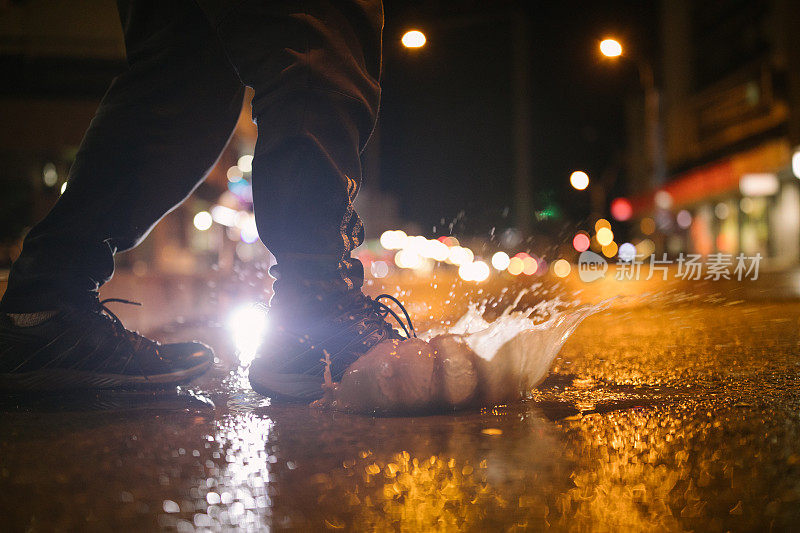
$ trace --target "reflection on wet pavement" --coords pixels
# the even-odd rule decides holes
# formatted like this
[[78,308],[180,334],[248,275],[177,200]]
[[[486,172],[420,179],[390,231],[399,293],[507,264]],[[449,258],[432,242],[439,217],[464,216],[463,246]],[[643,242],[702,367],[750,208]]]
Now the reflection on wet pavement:
[[[108,393],[73,396],[4,398],[0,404],[0,514],[9,530],[201,530],[283,528],[303,530],[617,530],[789,530],[800,520],[800,372],[797,303],[726,303],[674,299],[618,306],[586,320],[564,347],[549,378],[523,403],[461,413],[413,418],[378,418],[274,405],[251,391],[231,349],[219,348],[219,362],[210,374],[182,389],[160,393]],[[178,330],[176,336],[196,335],[220,348],[224,331],[206,328],[194,332]]]

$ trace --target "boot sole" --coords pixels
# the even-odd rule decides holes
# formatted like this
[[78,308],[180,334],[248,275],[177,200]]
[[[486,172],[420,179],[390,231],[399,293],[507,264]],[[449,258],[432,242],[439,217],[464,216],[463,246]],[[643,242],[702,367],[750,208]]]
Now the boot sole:
[[319,399],[323,396],[322,381],[321,377],[302,374],[276,374],[272,373],[255,379],[250,375],[250,382],[252,389],[278,403],[309,403]]
[[150,376],[96,373],[85,371],[65,369],[44,369],[21,373],[0,373],[0,390],[12,391],[98,390],[103,389],[142,389],[163,388],[170,385],[175,385],[189,380],[205,372],[212,365],[211,361],[206,361],[193,367],[170,373]]

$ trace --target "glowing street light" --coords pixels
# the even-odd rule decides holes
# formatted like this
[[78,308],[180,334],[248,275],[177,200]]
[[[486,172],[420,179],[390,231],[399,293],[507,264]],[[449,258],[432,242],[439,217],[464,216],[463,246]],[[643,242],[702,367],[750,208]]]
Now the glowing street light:
[[577,190],[584,190],[588,187],[589,183],[589,176],[585,172],[581,171],[574,171],[570,176],[570,182],[573,187]]
[[600,54],[608,58],[623,58],[635,64],[638,71],[639,79],[644,95],[644,110],[645,142],[646,152],[648,156],[648,171],[656,183],[663,181],[665,174],[665,161],[663,143],[660,136],[661,122],[661,117],[659,109],[659,90],[656,85],[652,66],[648,60],[635,50],[628,50],[624,51],[621,43],[615,39],[607,38],[599,43]]
[[426,38],[424,34],[420,31],[416,30],[412,30],[406,32],[401,39],[402,44],[407,48],[419,48],[423,47],[426,43]]
[[617,40],[613,39],[605,39],[601,41],[599,47],[602,54],[607,57],[612,58],[621,56],[623,52],[621,44]]

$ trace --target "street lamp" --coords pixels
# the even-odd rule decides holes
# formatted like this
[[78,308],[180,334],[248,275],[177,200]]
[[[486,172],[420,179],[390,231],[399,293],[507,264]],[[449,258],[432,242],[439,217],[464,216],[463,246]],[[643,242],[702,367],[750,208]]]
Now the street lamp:
[[407,48],[419,48],[423,47],[426,43],[426,38],[424,34],[420,31],[416,30],[410,30],[403,35],[401,39],[402,44]]
[[608,38],[601,41],[599,45],[600,50],[603,55],[610,58],[617,57],[621,56],[623,52],[621,44],[617,40]]
[[581,171],[574,171],[570,176],[570,183],[574,189],[581,191],[584,190],[588,187],[589,183],[589,176],[585,172]]
[[659,185],[664,181],[665,167],[660,128],[660,98],[659,91],[655,84],[653,69],[649,62],[641,56],[632,57],[629,53],[623,54],[623,46],[618,40],[611,38],[606,38],[599,43],[600,52],[607,58],[627,58],[632,60],[636,65],[638,71],[640,84],[644,95],[644,124],[646,132],[645,139],[650,175],[654,185]]

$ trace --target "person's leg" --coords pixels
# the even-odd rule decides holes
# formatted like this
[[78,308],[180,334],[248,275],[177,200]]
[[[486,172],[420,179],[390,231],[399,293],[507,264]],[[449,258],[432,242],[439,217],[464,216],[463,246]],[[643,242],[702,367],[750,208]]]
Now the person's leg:
[[380,96],[380,53],[383,16],[380,0],[248,0],[232,3],[216,0],[199,0],[215,21],[225,50],[243,82],[254,88],[253,115],[259,127],[253,169],[255,212],[260,236],[277,259],[277,280],[270,308],[270,333],[250,368],[250,382],[255,390],[277,400],[308,401],[320,397],[325,376],[339,380],[349,365],[377,344],[387,340],[399,342],[402,337],[384,320],[388,313],[386,306],[362,294],[363,266],[350,252],[363,241],[364,227],[352,204],[361,183],[360,155],[374,127]]
[[220,48],[215,33],[193,0],[119,0],[130,68],[113,82],[87,132],[73,166],[66,191],[49,215],[33,228],[25,240],[21,256],[12,267],[9,284],[0,307],[0,390],[18,391],[136,387],[161,387],[184,382],[204,372],[213,362],[213,350],[197,341],[162,345],[127,329],[97,296],[97,288],[112,275],[114,252],[134,247],[163,215],[184,199],[203,178],[227,141],[240,113],[244,90]]
[[185,198],[205,176],[229,138],[239,116],[244,89],[220,47],[213,28],[192,0],[119,0],[119,7],[124,29],[129,68],[113,81],[86,133],[69,176],[67,188],[51,212],[26,237],[21,255],[12,267],[8,286],[0,307],[5,313],[22,313],[53,309],[94,296],[99,286],[113,275],[113,253],[135,247],[158,221]]
[[373,130],[380,98],[381,38],[383,15],[381,1],[287,0],[270,1],[244,0],[225,10],[229,3],[212,0],[198,0],[216,23],[222,44],[243,82],[254,88],[253,115],[259,130],[253,165],[254,204],[259,234],[277,260],[276,300],[290,301],[295,309],[303,308],[302,301],[311,301],[362,287],[364,269],[359,261],[350,257],[351,251],[363,241],[364,228],[352,205],[361,182],[360,154]]

